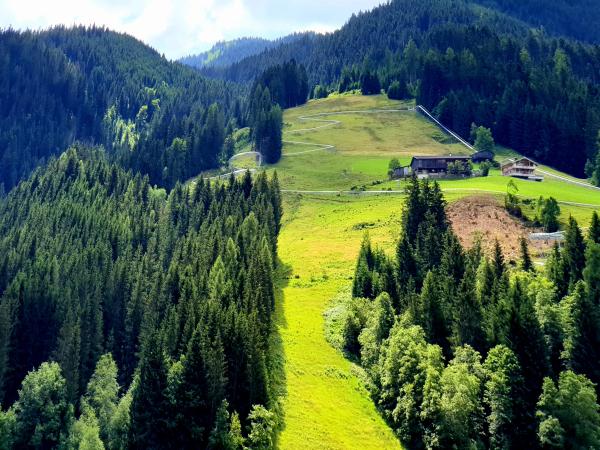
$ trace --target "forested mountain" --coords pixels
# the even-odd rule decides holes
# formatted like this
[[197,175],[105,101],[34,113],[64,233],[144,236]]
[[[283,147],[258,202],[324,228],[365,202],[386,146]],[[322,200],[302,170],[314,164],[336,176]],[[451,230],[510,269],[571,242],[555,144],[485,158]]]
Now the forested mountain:
[[229,41],[219,42],[212,47],[209,51],[201,53],[197,55],[192,55],[179,59],[180,62],[189,66],[198,68],[211,67],[224,67],[238,62],[248,57],[259,54],[266,50],[270,49],[283,44],[292,42],[305,36],[314,35],[310,32],[304,33],[295,33],[285,37],[274,40],[270,40],[261,38],[242,38]]
[[372,395],[381,412],[408,448],[483,448],[498,449],[521,448],[564,448],[569,449],[600,448],[600,419],[597,395],[600,372],[599,353],[600,347],[600,231],[598,216],[594,215],[587,240],[573,217],[569,220],[564,248],[556,246],[544,272],[535,270],[525,240],[521,240],[521,259],[517,268],[507,264],[498,242],[491,258],[483,253],[481,243],[468,250],[464,249],[449,224],[445,211],[445,202],[437,183],[419,182],[415,177],[410,183],[395,257],[389,258],[383,250],[372,247],[367,236],[363,242],[357,262],[353,286],[354,299],[343,327],[346,350],[358,358],[369,376]]
[[202,73],[240,82],[253,81],[264,69],[293,59],[306,66],[311,84],[337,81],[344,67],[363,63],[366,59],[371,64],[377,65],[385,61],[386,54],[402,50],[409,40],[423,41],[430,30],[446,26],[457,26],[493,24],[494,28],[502,32],[526,36],[527,30],[523,24],[506,16],[500,16],[490,11],[475,8],[461,0],[428,0],[421,2],[414,0],[395,0],[369,11],[353,15],[341,29],[331,34],[307,36],[290,43],[286,43],[262,53],[248,58],[228,68],[207,68]]
[[542,27],[551,34],[567,36],[576,39],[596,43],[600,43],[600,30],[598,26],[600,19],[600,4],[594,0],[471,0],[482,5],[505,13],[521,20],[534,27]]
[[104,144],[117,155],[123,165],[149,175],[152,183],[173,186],[175,181],[197,174],[202,169],[215,167],[221,154],[226,124],[233,118],[242,118],[243,91],[231,84],[205,79],[195,71],[180,64],[170,62],[153,50],[134,38],[100,28],[58,28],[37,32],[0,31],[0,183],[8,190],[50,156],[59,154],[76,140]]
[[230,65],[240,61],[250,56],[258,54],[265,50],[276,46],[275,42],[267,39],[259,38],[241,38],[230,41],[217,42],[210,50],[196,55],[190,55],[182,58],[178,61],[189,66],[198,68],[209,67],[220,67]]
[[[258,405],[270,408],[269,337],[274,300],[273,275],[281,210],[278,182],[262,174],[253,181],[249,174],[241,180],[212,186],[203,181],[186,187],[177,184],[170,194],[150,186],[148,178],[130,173],[107,161],[102,151],[75,147],[18,185],[5,199],[0,200],[0,374],[1,402],[6,412],[0,412],[0,441],[4,448],[76,448],[93,433],[109,448],[205,448],[210,439],[229,440],[230,412],[236,440],[242,439],[240,426],[256,421],[263,430],[272,414]],[[265,438],[259,431],[249,440]]]
[[293,58],[306,67],[310,85],[318,88],[320,96],[324,91],[357,89],[361,87],[361,80],[373,78],[365,75],[376,74],[381,87],[386,90],[393,82],[399,82],[396,92],[416,97],[418,102],[433,110],[450,127],[464,136],[468,136],[471,124],[475,123],[492,129],[498,142],[539,160],[576,175],[583,176],[586,161],[596,155],[596,140],[600,126],[600,54],[599,47],[560,38],[553,38],[509,16],[460,0],[395,0],[370,11],[351,18],[345,26],[333,34],[306,39],[283,45],[242,61],[227,68],[206,70],[206,74],[236,81],[249,81],[259,75],[265,67],[281,64]]

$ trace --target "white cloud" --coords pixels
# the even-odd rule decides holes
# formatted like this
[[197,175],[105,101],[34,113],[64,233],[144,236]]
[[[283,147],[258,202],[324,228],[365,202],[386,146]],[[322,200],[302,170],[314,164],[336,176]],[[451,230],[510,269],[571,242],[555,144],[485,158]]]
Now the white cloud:
[[217,41],[246,36],[277,37],[296,31],[311,30],[321,32],[331,31],[341,26],[353,12],[369,9],[379,4],[381,0],[287,0],[283,2],[275,0],[145,0],[120,1],[114,0],[0,0],[0,27],[40,29],[59,24],[104,25],[112,29],[129,33],[142,40],[172,58],[204,50]]

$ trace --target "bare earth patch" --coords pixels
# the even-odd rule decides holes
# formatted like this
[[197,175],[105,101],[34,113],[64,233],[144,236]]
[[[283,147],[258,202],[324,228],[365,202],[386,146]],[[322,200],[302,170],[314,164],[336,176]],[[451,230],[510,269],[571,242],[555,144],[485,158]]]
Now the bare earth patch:
[[[507,261],[513,260],[518,262],[520,251],[520,237],[527,238],[534,230],[527,228],[518,220],[508,214],[498,199],[492,196],[470,196],[450,203],[447,208],[447,213],[453,229],[465,247],[470,248],[479,235],[485,250],[489,255],[497,239],[500,244]],[[537,257],[547,253],[553,243],[543,242],[529,243],[531,255]]]

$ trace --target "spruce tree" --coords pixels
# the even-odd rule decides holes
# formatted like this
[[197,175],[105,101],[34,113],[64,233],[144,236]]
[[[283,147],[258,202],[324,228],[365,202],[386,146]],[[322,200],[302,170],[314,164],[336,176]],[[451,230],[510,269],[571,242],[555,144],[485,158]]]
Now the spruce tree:
[[469,345],[479,351],[483,351],[485,343],[484,334],[482,328],[482,311],[481,306],[475,294],[475,278],[473,273],[469,270],[460,283],[455,301],[452,307],[453,311],[453,318],[451,342],[455,346]]
[[504,275],[506,268],[504,257],[500,244],[497,239],[494,246],[493,269],[494,275],[496,279],[500,279]]
[[420,224],[423,219],[425,211],[421,194],[421,186],[417,177],[413,174],[406,187],[407,198],[403,212],[402,219],[402,237],[407,239],[408,243],[414,243],[416,239]]
[[527,240],[523,237],[521,237],[520,242],[521,264],[521,269],[528,272],[534,269],[533,263],[530,255]]
[[406,236],[402,236],[399,241],[396,250],[396,278],[398,285],[399,295],[401,296],[408,291],[408,287],[412,282],[414,287],[415,280],[419,277],[419,272],[417,262],[415,258],[413,250]]
[[166,396],[167,382],[167,368],[164,354],[156,333],[152,333],[144,344],[139,367],[139,380],[133,393],[131,408],[131,414],[130,445],[136,449],[160,449],[169,447],[170,437],[167,422],[169,411],[168,400]]
[[426,275],[421,293],[421,307],[423,320],[422,325],[426,335],[428,342],[438,345],[447,351],[449,350],[448,341],[448,332],[446,318],[446,312],[449,312],[450,308],[445,302],[443,285],[444,279],[439,276],[436,271],[431,271]]
[[564,266],[565,273],[568,273],[568,283],[569,287],[574,286],[576,282],[582,279],[583,271],[585,264],[585,244],[583,236],[579,227],[575,219],[571,216],[566,230],[564,246],[562,253],[562,263]]
[[588,240],[596,243],[600,244],[600,219],[597,211],[594,211],[588,233]]

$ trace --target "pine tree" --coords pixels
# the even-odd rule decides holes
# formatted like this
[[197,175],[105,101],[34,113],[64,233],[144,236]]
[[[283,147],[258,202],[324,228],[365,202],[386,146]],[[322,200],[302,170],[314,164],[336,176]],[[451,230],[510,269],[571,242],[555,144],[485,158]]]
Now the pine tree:
[[59,334],[58,347],[55,353],[55,358],[60,365],[67,384],[67,390],[68,400],[74,403],[77,399],[79,391],[80,375],[80,361],[81,331],[79,316],[79,309],[74,305],[70,305],[68,312]]
[[506,268],[504,257],[500,243],[496,239],[494,247],[493,270],[494,275],[496,279],[500,279],[504,275]]
[[455,346],[469,345],[478,350],[483,350],[485,342],[482,327],[482,313],[481,306],[478,301],[475,294],[475,281],[473,272],[467,272],[464,277],[459,286],[455,302],[453,306],[454,315],[453,319],[451,343]]
[[373,267],[373,254],[368,234],[365,234],[362,240],[356,267],[352,291],[353,297],[372,298],[373,294],[372,276],[371,271]]
[[167,370],[165,358],[156,333],[152,333],[144,344],[139,367],[139,380],[133,393],[131,408],[131,414],[130,445],[136,449],[157,449],[166,448],[170,441],[170,435],[167,425],[167,421],[169,410],[166,394],[167,384]]
[[436,272],[429,271],[425,278],[421,294],[421,300],[423,320],[422,325],[426,335],[428,342],[438,345],[447,351],[448,349],[448,333],[445,314],[446,309],[445,300],[443,296],[442,282]]
[[521,269],[528,272],[534,269],[533,263],[530,255],[528,246],[527,241],[523,236],[520,240],[521,264]]
[[580,280],[582,279],[583,270],[585,266],[585,244],[583,236],[579,227],[575,219],[571,216],[566,230],[564,246],[562,253],[562,262],[565,272],[568,273],[568,285],[573,286]]
[[600,244],[600,219],[597,211],[594,211],[588,233],[588,240],[596,243]]
[[421,186],[417,177],[413,175],[405,189],[407,194],[407,198],[403,212],[402,219],[402,237],[407,239],[408,243],[412,243],[415,242],[420,224],[423,219],[425,211],[421,196]]
[[86,393],[82,400],[83,407],[91,409],[97,419],[101,437],[104,442],[108,442],[109,438],[110,426],[111,421],[116,412],[118,404],[118,400],[119,386],[117,382],[117,366],[111,354],[105,354],[99,360],[95,370],[87,386]]
[[396,278],[400,295],[407,293],[409,285],[412,283],[414,288],[415,280],[419,277],[417,261],[416,262],[413,250],[406,236],[402,236],[397,246],[396,253]]
[[541,329],[532,300],[525,293],[518,278],[511,290],[510,297],[512,305],[511,316],[509,320],[510,328],[509,335],[509,346],[516,355],[521,367],[524,383],[519,388],[518,394],[523,400],[523,405],[519,415],[514,421],[515,431],[520,441],[531,443],[532,438],[527,430],[533,426],[535,419],[533,413],[534,406],[540,393],[540,387],[544,376],[548,371],[549,367],[548,362],[547,349]]

